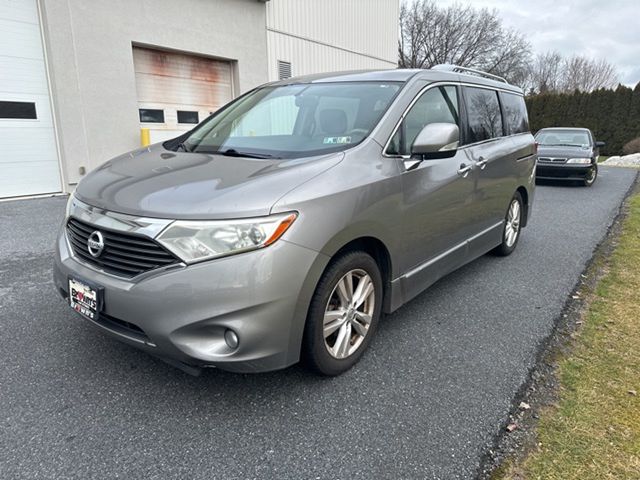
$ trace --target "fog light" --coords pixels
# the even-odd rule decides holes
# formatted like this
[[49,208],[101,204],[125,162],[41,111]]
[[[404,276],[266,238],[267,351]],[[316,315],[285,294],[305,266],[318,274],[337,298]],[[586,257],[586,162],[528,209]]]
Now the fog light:
[[229,347],[233,349],[237,348],[239,344],[239,340],[237,335],[233,330],[229,329],[227,329],[224,334],[224,338],[226,343]]

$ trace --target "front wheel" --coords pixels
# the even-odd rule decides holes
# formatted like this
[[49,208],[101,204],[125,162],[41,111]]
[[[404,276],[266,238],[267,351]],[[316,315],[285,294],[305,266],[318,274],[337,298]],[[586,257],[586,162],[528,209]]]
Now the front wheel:
[[589,187],[593,185],[596,180],[598,173],[598,168],[596,164],[594,164],[589,170],[586,174],[583,180],[583,185],[587,187]]
[[502,243],[492,251],[497,255],[502,256],[510,255],[515,249],[520,236],[522,220],[522,215],[524,204],[520,193],[516,192],[511,200],[505,216],[502,240]]
[[375,332],[381,313],[383,291],[381,274],[375,260],[365,252],[355,251],[341,256],[332,262],[319,282],[311,302],[304,334],[302,354],[306,362],[313,370],[324,375],[333,376],[338,375],[351,368],[360,358],[370,343]]

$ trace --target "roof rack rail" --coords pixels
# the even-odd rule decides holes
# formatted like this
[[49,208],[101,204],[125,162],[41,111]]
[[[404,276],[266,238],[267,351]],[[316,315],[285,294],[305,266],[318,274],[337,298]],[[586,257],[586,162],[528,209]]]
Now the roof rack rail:
[[463,73],[467,73],[478,76],[502,82],[508,84],[508,82],[505,78],[479,70],[473,68],[465,67],[460,66],[451,64],[441,64],[430,68],[433,70],[444,71]]

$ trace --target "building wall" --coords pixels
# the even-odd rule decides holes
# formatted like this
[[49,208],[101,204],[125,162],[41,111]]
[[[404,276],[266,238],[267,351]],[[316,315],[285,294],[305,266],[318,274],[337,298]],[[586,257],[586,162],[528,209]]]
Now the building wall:
[[291,62],[293,76],[322,72],[359,69],[380,69],[397,67],[397,51],[399,0],[272,0],[267,5],[267,34],[269,50],[269,80],[278,80],[277,60]]
[[0,143],[2,150],[0,157],[0,198],[28,195],[55,193],[61,190],[60,168],[51,105],[51,100],[41,33],[38,6],[35,0],[0,0]]
[[110,158],[140,146],[138,108],[132,50],[134,44],[189,53],[234,61],[234,94],[239,93],[267,81],[267,57],[265,3],[255,0],[92,0],[40,0],[49,70],[65,183],[73,185],[82,177],[81,171],[89,171]]

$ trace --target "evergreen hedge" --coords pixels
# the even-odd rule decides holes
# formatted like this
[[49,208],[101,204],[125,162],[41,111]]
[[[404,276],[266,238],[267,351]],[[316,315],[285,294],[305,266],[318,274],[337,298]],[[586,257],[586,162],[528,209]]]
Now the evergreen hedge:
[[547,93],[530,96],[526,99],[532,132],[547,127],[587,127],[594,133],[596,140],[606,142],[606,147],[600,150],[603,155],[621,155],[623,147],[626,143],[640,136],[640,82],[634,89],[621,85],[614,90],[601,89],[588,93],[576,91],[572,93]]

